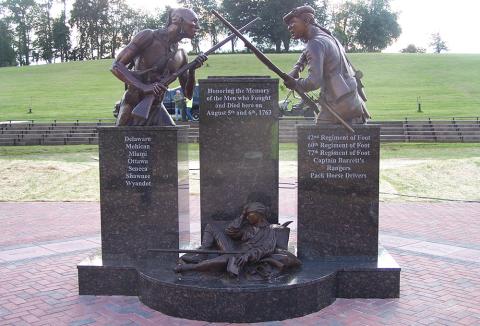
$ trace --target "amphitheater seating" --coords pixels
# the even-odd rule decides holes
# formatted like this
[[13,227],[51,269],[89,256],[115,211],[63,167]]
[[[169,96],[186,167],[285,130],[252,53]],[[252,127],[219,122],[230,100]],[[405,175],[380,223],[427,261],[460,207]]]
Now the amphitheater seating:
[[[110,126],[114,123],[113,119],[100,119],[95,122],[65,121],[60,122],[54,121],[49,123],[30,121],[18,122],[14,121],[0,122],[0,146],[11,145],[58,145],[81,144],[98,144],[97,126]],[[379,124],[381,128],[381,142],[480,142],[480,119],[476,118],[463,118],[416,120],[408,119],[393,121],[372,121],[371,124]],[[310,118],[299,118],[285,117],[280,119],[280,142],[296,142],[297,135],[296,130],[296,125],[314,124],[314,120]],[[198,122],[178,122],[179,125],[190,125],[189,142],[198,142],[199,134],[199,127]]]

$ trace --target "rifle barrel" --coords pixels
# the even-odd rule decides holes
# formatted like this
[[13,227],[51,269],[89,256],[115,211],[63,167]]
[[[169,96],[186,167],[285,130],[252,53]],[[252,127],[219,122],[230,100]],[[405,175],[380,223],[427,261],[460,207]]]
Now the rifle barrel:
[[[149,115],[152,103],[154,99],[154,95],[150,94],[145,97],[141,102],[136,105],[132,112],[132,114],[137,116],[143,119],[147,119]],[[186,65],[182,66],[179,70],[173,73],[160,82],[166,87],[177,79],[177,77],[184,73],[186,71],[194,67],[197,64],[194,60]],[[232,34],[205,52],[204,55],[208,55],[212,53],[231,40],[237,36],[233,32]],[[239,30],[244,31],[251,27],[259,18],[256,18],[241,28]],[[144,70],[137,74],[141,75],[150,71],[157,69],[157,67],[152,67],[152,68]]]
[[212,10],[212,13],[219,19],[239,38],[245,43],[246,47],[250,49],[258,58],[261,61],[270,69],[276,73],[280,77],[284,80],[288,79],[288,75],[279,69],[276,65],[272,63],[268,57],[267,57],[260,51],[249,41],[242,35],[240,30],[238,30],[232,25],[215,10]]
[[[197,64],[193,61],[188,64],[182,67],[177,71],[168,77],[167,76],[166,82],[162,83],[166,86],[176,80],[176,78],[182,74],[186,71],[192,68]],[[205,52],[203,54],[207,56],[214,52],[221,47],[236,37],[237,37],[234,32],[227,37],[223,40],[221,41]],[[243,32],[244,31],[251,27],[255,22],[259,20],[259,18],[258,17],[253,20],[244,26],[239,29],[239,30]]]
[[147,250],[152,252],[173,253],[188,253],[209,254],[242,254],[245,252],[241,251],[234,251],[236,250],[230,251],[214,250],[202,249],[198,249],[194,250],[190,249],[170,249],[156,248],[152,248],[154,249],[149,249]]
[[[208,55],[214,52],[218,49],[224,45],[228,42],[237,37],[238,36],[234,34],[236,33],[232,33],[226,38],[225,39],[218,43],[210,49],[205,52],[204,55]],[[244,26],[238,30],[242,32],[248,29],[261,18],[258,17],[256,18]]]

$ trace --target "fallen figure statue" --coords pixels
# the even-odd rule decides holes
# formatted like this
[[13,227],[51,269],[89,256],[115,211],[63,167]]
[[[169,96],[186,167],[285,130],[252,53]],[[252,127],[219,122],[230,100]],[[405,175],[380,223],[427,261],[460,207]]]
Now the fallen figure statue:
[[288,242],[290,229],[286,226],[292,222],[283,223],[283,225],[271,224],[266,220],[266,206],[256,201],[246,204],[241,215],[230,223],[224,228],[219,224],[208,224],[205,229],[201,246],[198,250],[181,256],[178,264],[175,268],[176,272],[194,271],[199,272],[226,272],[232,276],[239,277],[241,273],[245,273],[248,277],[267,279],[277,276],[288,269],[300,266],[301,262],[297,257],[288,251]]

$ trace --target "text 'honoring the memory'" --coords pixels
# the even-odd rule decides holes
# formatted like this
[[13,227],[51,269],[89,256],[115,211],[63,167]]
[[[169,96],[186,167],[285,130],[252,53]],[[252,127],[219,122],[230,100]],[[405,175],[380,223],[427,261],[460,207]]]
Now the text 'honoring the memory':
[[207,110],[206,115],[211,118],[226,117],[234,118],[235,117],[268,117],[273,115],[273,111],[270,103],[272,102],[272,91],[270,88],[254,87],[219,87],[217,88],[211,87],[206,88],[205,100],[207,105]]

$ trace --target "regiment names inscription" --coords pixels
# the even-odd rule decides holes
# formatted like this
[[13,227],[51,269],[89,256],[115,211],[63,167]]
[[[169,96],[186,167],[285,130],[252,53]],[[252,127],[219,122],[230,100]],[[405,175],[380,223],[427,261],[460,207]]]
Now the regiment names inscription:
[[302,149],[306,152],[306,157],[310,162],[313,169],[309,174],[310,179],[367,179],[368,176],[363,167],[370,159],[371,155],[371,145],[370,143],[372,139],[370,135],[355,134],[349,135],[337,135],[328,133],[324,134],[311,133],[306,136],[307,138],[306,148]]
[[358,257],[354,259],[376,259],[378,251],[378,215],[380,128],[375,125],[353,125],[354,133],[347,132],[341,125],[319,125],[315,126],[297,126],[298,140],[298,252],[300,256],[311,258],[328,257]]

